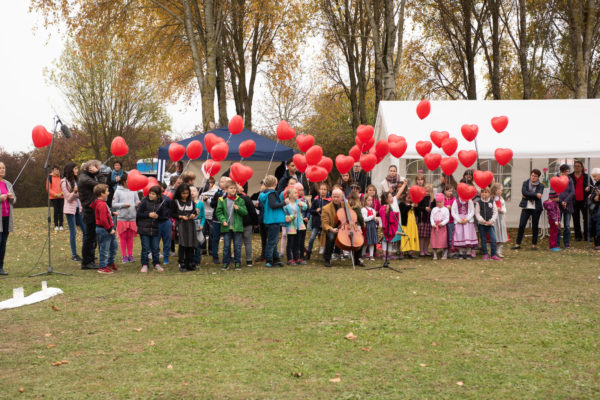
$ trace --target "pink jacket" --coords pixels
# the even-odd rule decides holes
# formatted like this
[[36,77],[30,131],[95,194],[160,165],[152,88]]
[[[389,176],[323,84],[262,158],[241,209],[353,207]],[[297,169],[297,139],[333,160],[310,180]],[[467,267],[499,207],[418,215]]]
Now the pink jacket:
[[79,208],[79,212],[82,212],[82,207],[79,198],[79,194],[74,192],[73,188],[71,188],[69,183],[64,177],[60,183],[62,191],[64,195],[65,200],[64,202],[63,213],[73,215],[76,213],[76,208]]
[[[383,233],[386,241],[389,242],[395,237],[395,235],[398,230],[399,213],[390,210],[391,215],[386,215],[386,206],[382,205],[379,209],[379,215],[382,221]],[[388,222],[388,216],[389,218],[389,225]]]

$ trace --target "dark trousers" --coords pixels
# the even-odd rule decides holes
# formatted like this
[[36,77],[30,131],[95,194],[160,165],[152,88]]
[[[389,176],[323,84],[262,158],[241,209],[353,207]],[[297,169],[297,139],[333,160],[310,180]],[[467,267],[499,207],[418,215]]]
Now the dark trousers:
[[3,269],[4,261],[6,250],[7,241],[9,234],[9,216],[5,217],[2,217],[2,232],[0,232],[0,269]]
[[288,233],[287,237],[286,252],[288,262],[296,260],[300,258],[299,240],[299,233],[293,234]]
[[220,222],[216,222],[214,221],[213,220],[211,229],[212,229],[211,235],[212,243],[212,253],[213,261],[214,263],[218,263],[219,257],[219,243],[221,235],[221,234],[220,230],[221,226]]
[[180,266],[184,268],[190,269],[194,267],[194,263],[195,247],[187,247],[180,244],[178,248],[178,252],[179,262]]
[[588,229],[588,217],[587,210],[586,201],[574,201],[574,212],[572,216],[574,224],[574,232],[576,240],[582,240],[582,230],[580,216],[580,212],[583,216],[583,239],[587,241],[589,236]]
[[82,257],[82,265],[90,264],[94,262],[95,257],[96,239],[96,232],[95,215],[94,210],[89,208],[85,208],[83,214],[83,222],[85,228],[83,234]]
[[532,218],[532,244],[536,246],[537,242],[539,233],[538,225],[542,210],[530,209],[522,209],[521,213],[520,220],[516,242],[517,246],[521,244],[526,226],[530,217]]
[[[332,232],[327,232],[326,236],[326,240],[324,254],[324,259],[327,264],[331,261],[331,257],[334,250],[336,238],[337,234]],[[360,255],[362,252],[362,248],[361,248],[354,251],[353,250],[354,265],[358,264]]]
[[297,238],[299,253],[297,259],[305,259],[305,246],[306,234],[306,230],[299,230],[297,234],[298,238]]
[[267,239],[267,229],[264,223],[259,224],[259,229],[261,240],[261,256],[264,260],[265,256],[266,247]]
[[279,254],[277,249],[277,245],[279,240],[279,235],[281,228],[281,224],[277,223],[272,224],[265,224],[267,231],[267,240],[265,254],[265,258],[267,263],[279,262]]
[[58,199],[51,199],[52,207],[53,205],[54,215],[54,223],[55,227],[62,227],[63,225],[63,213],[64,201],[63,197]]

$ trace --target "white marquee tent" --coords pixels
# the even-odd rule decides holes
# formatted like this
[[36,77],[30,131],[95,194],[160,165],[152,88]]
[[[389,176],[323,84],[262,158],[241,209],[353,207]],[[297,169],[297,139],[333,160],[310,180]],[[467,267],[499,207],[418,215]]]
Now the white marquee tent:
[[[431,114],[421,121],[416,114],[417,101],[384,101],[380,103],[375,128],[375,141],[386,138],[391,134],[405,136],[409,148],[400,160],[390,155],[373,170],[372,179],[380,188],[380,183],[386,176],[389,165],[398,165],[400,174],[410,176],[411,164],[422,165],[422,157],[416,152],[415,145],[418,140],[430,140],[430,131],[448,131],[450,136],[458,139],[458,151],[475,149],[474,143],[465,140],[460,131],[462,124],[477,124],[479,128],[477,139],[480,160],[493,160],[495,148],[510,148],[514,153],[512,164],[503,168],[490,161],[482,162],[481,169],[491,169],[502,181],[512,183],[511,199],[507,203],[507,219],[509,227],[518,225],[519,213],[518,204],[521,198],[520,191],[522,182],[528,178],[531,168],[546,169],[552,161],[572,163],[575,158],[591,162],[592,167],[600,165],[600,99],[583,100],[520,100],[474,101],[465,100],[449,101],[431,101]],[[507,116],[509,120],[507,128],[500,135],[491,127],[491,118],[503,115]],[[454,175],[458,182],[465,168],[460,165]],[[434,146],[432,151],[446,155]]]

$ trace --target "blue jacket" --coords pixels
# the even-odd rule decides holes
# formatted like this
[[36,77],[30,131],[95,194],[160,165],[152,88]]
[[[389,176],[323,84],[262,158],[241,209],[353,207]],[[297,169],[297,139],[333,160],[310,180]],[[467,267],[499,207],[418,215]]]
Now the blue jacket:
[[202,200],[199,200],[196,204],[195,202],[195,207],[198,211],[198,215],[196,218],[196,220],[200,220],[201,221],[201,225],[204,226],[205,222],[205,206]]
[[[575,189],[573,180],[569,176],[569,183],[567,187],[563,192],[559,194],[559,202],[561,210],[561,213],[564,213],[566,211],[571,214],[575,213],[574,212],[573,203],[575,195]],[[561,202],[565,202],[567,204],[566,208],[562,206]]]
[[272,189],[268,189],[259,194],[259,201],[264,211],[263,220],[264,224],[285,224],[285,214],[282,208],[286,205],[284,201],[280,201],[279,197],[276,191]]
[[543,210],[542,202],[541,198],[537,198],[537,193],[542,194],[545,187],[541,182],[534,188],[534,191],[529,191],[529,183],[530,179],[523,182],[522,189],[522,195],[523,197],[519,205],[519,207],[523,208],[527,208],[527,203],[529,199],[535,201],[535,209],[540,211]]

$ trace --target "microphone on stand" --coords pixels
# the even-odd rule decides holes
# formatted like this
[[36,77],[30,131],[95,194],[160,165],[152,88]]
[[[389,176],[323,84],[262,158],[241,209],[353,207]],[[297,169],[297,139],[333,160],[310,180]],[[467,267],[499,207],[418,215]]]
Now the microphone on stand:
[[68,126],[63,123],[58,115],[56,115],[57,122],[61,125],[60,129],[64,137],[67,138],[67,139],[72,137],[72,135]]

